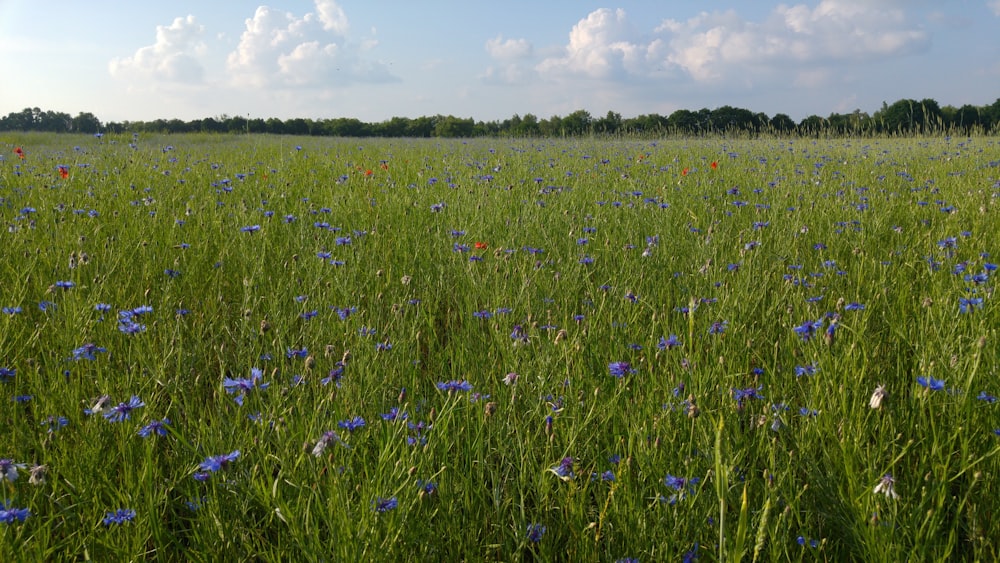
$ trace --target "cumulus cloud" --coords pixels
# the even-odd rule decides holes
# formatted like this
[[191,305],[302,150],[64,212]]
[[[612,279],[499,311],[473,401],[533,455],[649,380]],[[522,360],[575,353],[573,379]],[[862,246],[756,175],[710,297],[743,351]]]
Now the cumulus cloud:
[[169,26],[157,26],[155,44],[139,48],[131,57],[116,58],[109,62],[109,71],[113,77],[136,81],[145,81],[184,83],[197,83],[202,81],[204,71],[198,59],[204,52],[206,47],[203,41],[204,27],[196,22],[195,16],[177,17]]
[[[803,71],[813,76],[803,82],[814,82],[818,73],[814,66],[848,62],[863,62],[901,56],[921,51],[929,47],[930,34],[909,21],[903,6],[896,0],[867,1],[857,0],[823,0],[814,6],[803,4],[779,5],[760,21],[746,19],[735,11],[705,12],[686,20],[665,19],[649,33],[638,30],[624,10],[597,9],[579,21],[569,33],[569,41],[559,55],[546,58],[534,67],[541,75],[555,78],[573,76],[606,79],[686,75],[698,83],[731,80],[746,82],[762,72]],[[492,45],[501,46],[499,38]]]
[[394,80],[386,65],[361,56],[378,43],[367,37],[359,45],[350,40],[348,18],[337,3],[331,0],[315,0],[316,11],[300,16],[259,5],[252,18],[246,19],[245,28],[236,49],[227,57],[227,67],[236,85],[260,88],[276,88],[334,86],[357,82],[378,82]]
[[510,39],[504,40],[501,34],[495,38],[491,39],[486,42],[486,49],[488,53],[492,58],[500,60],[508,60],[525,58],[531,55],[533,51],[532,43],[524,39]]

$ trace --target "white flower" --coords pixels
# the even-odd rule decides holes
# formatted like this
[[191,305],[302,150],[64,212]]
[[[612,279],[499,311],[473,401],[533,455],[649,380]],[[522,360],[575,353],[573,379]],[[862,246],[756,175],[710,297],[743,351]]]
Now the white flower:
[[878,484],[874,487],[873,492],[876,494],[882,494],[891,499],[897,499],[899,496],[894,489],[894,479],[891,474],[886,473],[880,480]]
[[880,409],[883,401],[888,395],[888,393],[883,385],[879,384],[876,388],[873,393],[870,399],[869,404],[870,408],[875,409]]

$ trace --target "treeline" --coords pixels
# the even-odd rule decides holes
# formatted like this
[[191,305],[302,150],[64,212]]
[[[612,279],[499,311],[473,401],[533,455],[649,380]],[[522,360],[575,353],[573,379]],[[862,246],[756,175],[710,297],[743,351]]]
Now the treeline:
[[772,116],[730,106],[693,111],[680,109],[667,116],[652,114],[626,118],[611,110],[604,117],[595,117],[583,109],[566,115],[540,119],[532,114],[516,115],[501,121],[477,121],[472,118],[439,115],[414,118],[396,117],[372,124],[352,118],[308,119],[266,119],[224,115],[188,121],[178,119],[146,121],[102,122],[92,113],[69,114],[30,108],[0,118],[0,131],[34,131],[90,133],[253,133],[353,137],[474,137],[484,136],[547,137],[601,135],[743,135],[854,136],[928,134],[990,134],[1000,130],[1000,101],[999,97],[991,106],[941,106],[933,99],[916,100],[904,99],[883,106],[872,114],[858,110],[845,114],[832,113],[826,118],[814,115],[797,122],[781,112]]

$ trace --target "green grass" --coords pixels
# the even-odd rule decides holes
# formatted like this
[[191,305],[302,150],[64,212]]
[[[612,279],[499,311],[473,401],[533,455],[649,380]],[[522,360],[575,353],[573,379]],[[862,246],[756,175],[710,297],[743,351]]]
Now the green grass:
[[[678,560],[693,553],[701,560],[990,560],[998,558],[998,461],[997,314],[993,296],[1000,169],[995,139],[575,141],[525,140],[421,141],[208,136],[86,137],[0,135],[0,306],[22,309],[0,316],[0,367],[17,371],[0,384],[0,458],[21,465],[18,478],[0,482],[4,502],[31,515],[0,526],[0,560],[325,560]],[[119,423],[83,410],[104,394],[112,407],[137,396],[144,404]],[[224,381],[249,378],[254,367],[262,371],[239,405]],[[202,480],[202,461],[238,450],[240,456]],[[130,317],[146,330],[126,335],[119,315],[146,305],[153,310]],[[169,418],[166,436],[139,437],[140,427]],[[102,521],[116,509],[134,509],[135,518],[120,526]],[[874,491],[885,474],[892,474],[898,499]],[[73,358],[85,343],[106,349],[91,360]],[[878,410],[868,404],[878,384],[890,393]],[[337,425],[355,416],[367,423],[352,432]],[[793,330],[807,322],[818,324],[809,340]],[[928,390],[917,378],[944,380],[944,390]],[[32,467],[46,467],[43,483],[28,482]],[[610,375],[613,362],[629,362],[623,378]],[[439,389],[451,381],[471,384],[471,391]],[[528,538],[531,524],[545,526],[539,542]],[[681,344],[662,350],[657,343],[672,334]],[[316,443],[330,430],[338,435],[317,452]]]

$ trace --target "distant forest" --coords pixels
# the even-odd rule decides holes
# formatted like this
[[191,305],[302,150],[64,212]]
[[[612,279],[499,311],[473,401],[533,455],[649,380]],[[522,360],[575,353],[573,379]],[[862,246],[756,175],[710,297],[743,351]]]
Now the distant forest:
[[626,118],[611,110],[604,117],[595,117],[583,109],[565,115],[541,119],[529,113],[498,121],[477,121],[472,118],[439,115],[414,118],[396,117],[377,123],[368,123],[352,118],[306,119],[266,119],[225,115],[187,121],[177,119],[146,121],[102,122],[93,113],[81,113],[75,117],[65,113],[29,108],[0,117],[0,131],[30,131],[82,133],[252,133],[352,137],[547,137],[605,135],[637,136],[764,135],[844,136],[944,134],[993,134],[1000,131],[1000,101],[999,97],[991,106],[940,106],[934,99],[901,99],[890,105],[885,103],[873,115],[857,110],[847,114],[832,113],[827,117],[812,115],[797,123],[785,114],[768,115],[730,106],[693,111],[680,109],[667,116],[652,114]]

